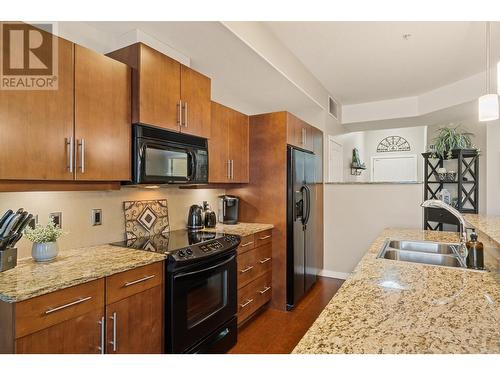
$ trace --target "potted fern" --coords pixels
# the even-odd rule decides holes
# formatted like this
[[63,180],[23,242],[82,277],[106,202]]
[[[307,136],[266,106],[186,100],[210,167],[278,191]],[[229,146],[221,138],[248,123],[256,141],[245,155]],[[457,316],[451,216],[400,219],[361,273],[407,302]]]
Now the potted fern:
[[51,220],[45,227],[40,224],[37,224],[34,229],[30,228],[26,229],[25,235],[29,240],[33,242],[32,249],[32,258],[37,262],[47,262],[55,259],[59,251],[57,239],[63,235],[62,229]]
[[473,136],[473,133],[469,132],[460,131],[460,125],[454,126],[451,123],[450,126],[438,129],[438,134],[433,140],[435,147],[435,153],[432,157],[439,157],[445,159],[452,159],[452,150],[457,149],[475,149],[475,147],[472,143],[471,136]]

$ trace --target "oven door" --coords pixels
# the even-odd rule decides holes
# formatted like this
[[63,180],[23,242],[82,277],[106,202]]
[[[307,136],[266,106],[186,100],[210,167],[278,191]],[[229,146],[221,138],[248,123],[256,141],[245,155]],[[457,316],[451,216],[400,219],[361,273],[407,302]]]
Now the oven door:
[[208,337],[222,325],[232,319],[237,311],[237,289],[236,256],[233,251],[230,255],[197,267],[173,274],[170,285],[171,291],[169,298],[170,309],[166,309],[171,316],[166,318],[170,321],[169,328],[165,334],[171,339],[167,341],[167,346],[170,353],[184,353]]

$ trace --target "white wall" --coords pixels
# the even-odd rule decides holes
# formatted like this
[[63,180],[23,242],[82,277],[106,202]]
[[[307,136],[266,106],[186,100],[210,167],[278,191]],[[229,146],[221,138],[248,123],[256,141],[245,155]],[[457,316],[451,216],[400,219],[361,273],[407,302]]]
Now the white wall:
[[391,227],[400,228],[422,228],[422,210],[420,206],[423,194],[422,184],[326,184],[325,189],[325,215],[330,218],[325,224],[325,236],[324,275],[336,277],[344,277],[350,273],[366,252],[371,244],[383,229]]
[[486,192],[487,196],[486,200],[487,204],[486,209],[486,213],[490,215],[500,215],[500,121],[495,121],[487,124],[487,142],[486,152],[482,154],[486,159]]
[[[10,209],[16,210],[21,207],[34,214],[38,214],[40,223],[45,225],[48,221],[48,215],[52,212],[62,212],[62,218],[63,230],[68,233],[59,240],[60,248],[72,248],[119,241],[125,239],[125,226],[123,210],[123,201],[134,200],[167,199],[171,230],[182,229],[186,227],[188,210],[191,205],[207,200],[215,210],[217,202],[217,196],[224,193],[224,190],[196,189],[179,189],[175,187],[152,190],[140,188],[123,188],[119,191],[89,192],[40,192],[0,193],[0,213]],[[26,257],[31,255],[31,243],[24,237],[18,244],[18,257]],[[91,209],[102,208],[103,225],[99,226],[91,226]]]

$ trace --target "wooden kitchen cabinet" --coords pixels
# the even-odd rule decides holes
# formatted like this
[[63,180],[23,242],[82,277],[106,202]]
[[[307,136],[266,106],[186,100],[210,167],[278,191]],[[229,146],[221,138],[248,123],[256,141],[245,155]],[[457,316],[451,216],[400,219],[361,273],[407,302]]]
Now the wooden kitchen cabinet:
[[210,138],[210,113],[211,79],[142,43],[137,43],[112,52],[107,55],[132,67],[132,122],[155,126],[169,130],[181,132],[206,138]]
[[81,46],[75,45],[75,155],[75,175],[77,180],[94,181],[98,180],[109,181],[123,181],[131,179],[131,112],[130,108],[131,94],[131,70],[127,65]]
[[147,353],[154,354],[163,352],[164,292],[163,262],[159,262],[53,292],[16,303],[0,302],[0,353],[45,354],[62,354]]
[[249,117],[239,112],[215,102],[212,102],[211,121],[211,132],[212,136],[208,143],[210,159],[209,164],[209,182],[214,183],[245,183],[249,182]]
[[314,132],[313,127],[302,120],[287,112],[287,143],[290,145],[310,151],[313,151],[314,146],[313,133]]
[[53,36],[58,45],[58,69],[57,82],[58,88],[54,90],[0,90],[0,180],[71,180],[75,177],[69,168],[70,156],[70,149],[69,142],[73,134],[73,44],[63,39]]

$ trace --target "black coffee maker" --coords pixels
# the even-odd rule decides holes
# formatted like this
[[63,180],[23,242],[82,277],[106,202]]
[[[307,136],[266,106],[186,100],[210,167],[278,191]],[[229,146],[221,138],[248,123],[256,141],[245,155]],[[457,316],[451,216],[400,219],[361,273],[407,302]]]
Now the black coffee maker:
[[239,202],[239,198],[235,196],[229,195],[222,195],[218,197],[219,199],[219,211],[218,215],[220,223],[227,224],[237,224],[238,220]]
[[203,229],[204,227],[202,212],[202,207],[199,205],[192,205],[189,210],[187,222],[187,229],[190,230],[196,230]]

